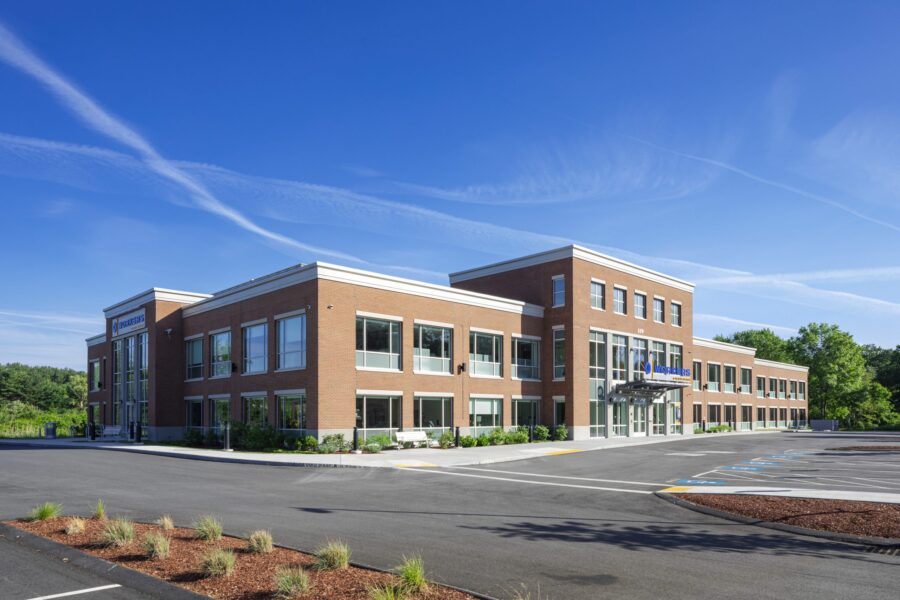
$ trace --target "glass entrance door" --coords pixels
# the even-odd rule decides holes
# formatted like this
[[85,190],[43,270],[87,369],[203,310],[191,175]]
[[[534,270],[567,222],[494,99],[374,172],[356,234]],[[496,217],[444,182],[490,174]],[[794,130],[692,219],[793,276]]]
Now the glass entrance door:
[[651,435],[663,435],[666,433],[665,428],[665,411],[666,405],[660,402],[660,403],[652,403],[652,424]]
[[612,405],[612,436],[617,437],[622,436],[626,436],[628,432],[628,404],[625,402],[614,402]]
[[647,404],[638,405],[636,404],[633,408],[633,434],[636,436],[642,436],[647,434]]

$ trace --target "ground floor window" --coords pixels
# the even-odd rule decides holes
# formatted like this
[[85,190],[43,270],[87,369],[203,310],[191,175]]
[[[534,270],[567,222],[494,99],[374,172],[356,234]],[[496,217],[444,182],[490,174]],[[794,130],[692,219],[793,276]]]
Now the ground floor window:
[[230,398],[215,398],[210,400],[210,426],[215,429],[220,429],[226,425],[230,420]]
[[186,400],[186,406],[187,416],[186,423],[189,428],[198,428],[202,427],[202,400],[199,398],[194,398]]
[[393,431],[400,428],[401,420],[401,396],[357,396],[356,403],[356,426],[360,429],[365,430],[365,435],[382,434],[392,435]]
[[710,404],[707,408],[708,414],[708,426],[715,426],[719,424],[721,420],[721,405],[714,405]]
[[476,436],[486,433],[495,428],[502,426],[502,399],[482,398],[471,398],[469,409],[469,425],[473,429],[471,435]]
[[522,426],[526,427],[539,424],[538,399],[513,399],[512,404],[512,425],[517,427]]
[[778,427],[785,427],[787,424],[787,408],[780,408],[779,411]]
[[414,400],[414,428],[440,433],[452,427],[452,397],[416,397]]
[[747,430],[751,429],[751,424],[753,416],[752,413],[752,406],[741,406],[741,415],[740,430]]
[[589,402],[590,422],[590,437],[606,437],[606,402],[592,400]]
[[635,404],[633,410],[633,424],[634,434],[646,435],[647,431],[647,418],[648,408],[647,404],[642,403],[640,404]]
[[249,426],[256,427],[264,427],[267,423],[267,400],[266,396],[253,396],[251,397],[243,397],[243,422]]
[[612,436],[626,436],[628,432],[628,406],[627,402],[614,402],[612,406]]
[[736,424],[736,405],[726,405],[724,408],[724,422],[730,426],[734,427]]
[[702,404],[693,404],[693,422],[698,428],[702,422]]
[[279,395],[276,397],[278,409],[279,428],[285,430],[304,430],[307,428],[306,413],[306,395],[299,393],[297,394],[291,394]]
[[771,426],[777,423],[778,417],[776,408],[769,408],[769,425]]
[[554,398],[554,425],[557,427],[566,425],[566,404],[564,399],[560,398]]
[[665,413],[666,405],[664,402],[652,403],[652,428],[651,433],[654,435],[665,435]]
[[669,434],[682,434],[682,408],[680,402],[671,402],[668,404],[669,416]]

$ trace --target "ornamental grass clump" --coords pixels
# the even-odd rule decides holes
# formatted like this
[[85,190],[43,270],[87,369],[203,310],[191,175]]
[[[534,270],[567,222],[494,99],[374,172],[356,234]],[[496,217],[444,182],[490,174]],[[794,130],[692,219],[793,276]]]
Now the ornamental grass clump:
[[333,540],[319,547],[314,553],[315,561],[314,565],[316,569],[323,570],[346,569],[349,565],[351,552],[348,545],[342,541],[338,540]]
[[271,533],[265,530],[258,530],[251,533],[248,537],[248,543],[247,548],[252,553],[262,554],[272,552],[274,548],[273,539]]
[[310,580],[309,576],[302,567],[290,567],[282,566],[277,569],[276,574],[276,598],[287,600],[301,594],[308,592],[310,588]]
[[124,547],[131,543],[134,539],[135,531],[133,522],[127,519],[121,518],[116,518],[107,522],[101,534],[101,539],[106,546],[115,547]]
[[222,535],[222,526],[221,522],[212,516],[206,515],[199,518],[193,525],[196,532],[196,538],[207,541],[217,541],[221,539]]
[[420,593],[425,591],[428,586],[428,581],[425,572],[423,559],[418,555],[414,555],[409,557],[404,556],[401,564],[394,569],[401,580],[403,588],[410,593]]
[[73,517],[69,519],[66,525],[65,530],[66,535],[70,536],[77,535],[84,533],[85,529],[85,520],[79,517]]
[[94,507],[92,517],[97,520],[104,521],[107,519],[106,508],[104,503],[102,499],[98,499]]
[[160,533],[151,531],[146,534],[143,543],[143,547],[144,551],[150,559],[164,559],[168,557],[170,549],[170,540],[164,535]]
[[406,597],[406,593],[403,587],[389,583],[369,588],[368,592],[370,600],[404,600]]
[[33,521],[43,521],[60,516],[63,508],[61,504],[52,502],[45,502],[33,508],[29,515],[28,520]]
[[231,550],[215,549],[210,551],[203,557],[201,565],[203,573],[207,576],[229,576],[233,573],[235,564],[235,555]]
[[156,522],[158,526],[165,531],[174,530],[174,522],[171,516],[167,515],[162,515]]

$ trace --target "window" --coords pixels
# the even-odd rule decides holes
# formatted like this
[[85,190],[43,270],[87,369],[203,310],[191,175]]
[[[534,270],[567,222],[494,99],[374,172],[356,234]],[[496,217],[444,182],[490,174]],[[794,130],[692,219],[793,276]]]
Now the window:
[[537,399],[530,399],[514,398],[512,401],[512,425],[516,427],[522,426],[526,427],[539,424],[539,420],[538,403]]
[[220,377],[230,375],[232,371],[231,352],[231,331],[217,333],[210,336],[210,377]]
[[216,398],[210,399],[210,424],[212,428],[218,430],[224,427],[230,420],[230,398]]
[[279,428],[283,430],[304,430],[307,428],[306,411],[306,395],[303,393],[289,394],[275,396],[278,409]]
[[664,322],[665,308],[665,300],[658,298],[653,298],[653,319],[655,322],[662,323]]
[[137,335],[138,369],[138,421],[145,426],[149,424],[149,334],[145,332]]
[[641,339],[633,339],[632,342],[633,343],[632,350],[633,363],[632,372],[634,380],[638,380],[643,376],[645,363],[648,361],[648,344],[647,340]]
[[591,283],[590,293],[591,307],[596,309],[605,310],[605,283],[593,281]]
[[[766,409],[763,407],[757,407],[756,412],[756,420],[760,426],[764,425],[765,419],[765,413]],[[764,390],[764,385],[763,388]]]
[[[596,332],[592,331],[589,335],[589,378],[595,380],[606,380],[606,364],[607,360],[606,353],[606,334],[601,332]],[[592,382],[591,388],[592,392],[591,397],[596,397],[596,385]]]
[[470,368],[472,376],[502,377],[502,336],[500,335],[477,332],[472,331],[470,335]]
[[655,341],[651,343],[651,350],[650,355],[653,366],[659,365],[666,366],[666,360],[665,343]]
[[243,373],[264,373],[267,369],[267,325],[264,323],[250,326],[243,327]]
[[647,315],[646,294],[636,293],[634,295],[634,300],[635,318],[646,319]]
[[540,373],[539,369],[540,361],[540,342],[537,340],[516,337],[512,339],[512,377],[518,379],[532,379],[536,380],[540,378]]
[[612,380],[625,381],[627,378],[628,341],[626,336],[616,335],[612,335]]
[[710,404],[708,407],[708,421],[710,425],[714,426],[720,423],[721,415],[721,406],[717,405]]
[[741,383],[740,392],[743,394],[749,394],[751,390],[752,374],[751,369],[745,368],[741,368]]
[[186,410],[187,414],[186,423],[189,428],[202,428],[202,399],[198,398],[191,398],[186,400]]
[[552,307],[560,307],[565,305],[565,279],[563,275],[559,275],[552,278]]
[[413,367],[414,371],[438,373],[452,373],[452,329],[443,327],[414,324],[414,359]]
[[724,371],[724,392],[731,393],[735,392],[735,388],[736,368],[733,366],[725,366]]
[[388,433],[393,429],[399,429],[401,421],[401,398],[397,396],[357,396],[356,403],[356,424],[358,428],[370,430],[387,430],[380,433]]
[[693,422],[699,425],[702,420],[702,404],[693,404]]
[[805,400],[806,392],[806,382],[800,381],[798,385],[799,386],[798,397],[799,400]]
[[693,361],[692,382],[692,389],[695,391],[699,391],[701,388],[701,375],[702,365],[700,361]]
[[790,390],[789,395],[790,393],[789,398],[793,400],[793,399],[797,399],[797,382],[792,380],[789,385],[790,385],[789,390]]
[[249,426],[256,427],[263,427],[267,425],[267,400],[266,396],[253,396],[251,397],[243,397],[243,422]]
[[682,324],[682,307],[680,303],[670,302],[671,318],[671,325],[680,327]]
[[708,391],[715,392],[719,391],[721,365],[709,363],[708,368],[707,387]]
[[765,377],[756,376],[756,397],[765,397]]
[[277,342],[277,369],[302,369],[306,367],[306,314],[301,314],[276,320]]
[[566,353],[565,344],[565,329],[553,329],[553,361],[554,371],[553,375],[554,379],[561,379],[565,378]]
[[452,428],[452,397],[416,397],[414,400],[414,428],[434,431],[439,430],[443,431]]
[[356,320],[356,367],[395,370],[401,370],[401,322],[358,316]]
[[90,391],[98,391],[101,387],[101,381],[100,360],[92,360],[89,365],[90,367],[88,375],[89,377],[89,387]]
[[778,399],[786,399],[786,380],[780,379],[778,383]]
[[627,290],[620,288],[614,288],[614,312],[617,314],[626,314],[627,300]]
[[120,424],[120,409],[122,398],[123,367],[122,363],[123,345],[122,339],[113,341],[112,351],[113,367],[112,366],[113,376],[112,419],[111,423],[116,425]]
[[474,428],[470,435],[477,436],[483,433],[487,433],[492,429],[502,426],[502,399],[480,398],[470,398],[469,415],[469,424],[471,428]]
[[202,337],[185,341],[186,371],[186,380],[199,379],[203,378],[203,372]]
[[669,366],[676,368],[683,368],[683,349],[681,345],[669,344],[669,357],[670,359]]
[[774,378],[769,378],[769,398],[776,398],[777,384],[777,380]]

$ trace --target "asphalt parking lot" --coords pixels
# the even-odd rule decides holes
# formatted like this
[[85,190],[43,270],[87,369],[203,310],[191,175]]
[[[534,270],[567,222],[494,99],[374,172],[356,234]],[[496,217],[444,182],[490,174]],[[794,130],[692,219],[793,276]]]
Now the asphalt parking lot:
[[[0,518],[24,515],[33,504],[46,500],[63,501],[69,511],[85,511],[101,495],[112,513],[148,521],[167,511],[184,525],[203,512],[219,515],[231,533],[242,534],[259,527],[272,528],[277,541],[308,550],[334,536],[349,541],[357,561],[383,568],[393,567],[405,553],[421,552],[433,578],[505,599],[524,588],[544,598],[658,597],[805,598],[896,598],[896,575],[900,557],[870,554],[861,547],[724,521],[672,505],[652,493],[687,479],[758,481],[767,486],[775,476],[818,487],[833,478],[835,486],[895,485],[900,462],[898,455],[850,456],[825,451],[836,445],[885,443],[863,435],[787,433],[739,436],[702,436],[686,441],[569,454],[477,467],[434,469],[313,469],[225,464],[94,450],[0,449],[0,467],[5,485],[0,493]],[[779,463],[757,471],[729,470],[753,461]],[[800,455],[798,462],[756,459]]]

